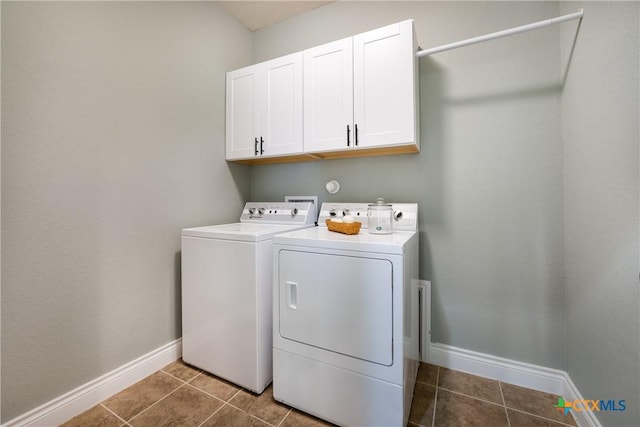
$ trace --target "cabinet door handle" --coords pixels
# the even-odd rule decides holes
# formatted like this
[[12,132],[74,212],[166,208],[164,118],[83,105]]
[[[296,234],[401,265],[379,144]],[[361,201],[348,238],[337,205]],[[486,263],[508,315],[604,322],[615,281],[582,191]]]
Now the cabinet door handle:
[[358,128],[357,124],[353,125],[355,126],[355,146],[358,146]]
[[258,155],[258,141],[256,136],[254,139],[255,140],[254,147],[254,155]]
[[260,137],[260,154],[264,154],[263,145],[264,142],[263,137]]
[[350,144],[350,127],[351,126],[347,125],[347,145],[349,148]]

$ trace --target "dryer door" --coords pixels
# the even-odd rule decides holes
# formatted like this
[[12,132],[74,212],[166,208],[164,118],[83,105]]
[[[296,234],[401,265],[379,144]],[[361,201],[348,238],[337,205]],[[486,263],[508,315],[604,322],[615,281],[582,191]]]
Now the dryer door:
[[284,250],[279,252],[279,280],[278,287],[279,333],[283,338],[318,348],[386,366],[393,364],[393,320],[393,287],[392,264],[389,260],[320,253],[301,252]]

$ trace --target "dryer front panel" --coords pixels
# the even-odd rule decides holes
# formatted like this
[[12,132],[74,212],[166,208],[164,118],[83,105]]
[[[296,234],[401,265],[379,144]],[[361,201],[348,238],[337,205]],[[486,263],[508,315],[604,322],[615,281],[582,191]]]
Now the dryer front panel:
[[339,354],[386,366],[393,365],[393,266],[391,260],[321,253],[281,250],[279,254],[279,265],[277,302],[279,314],[279,333],[282,338]]

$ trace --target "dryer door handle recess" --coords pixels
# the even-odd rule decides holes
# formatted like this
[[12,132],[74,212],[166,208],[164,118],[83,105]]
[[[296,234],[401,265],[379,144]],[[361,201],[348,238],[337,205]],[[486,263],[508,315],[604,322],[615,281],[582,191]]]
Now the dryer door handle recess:
[[286,282],[287,286],[287,302],[288,308],[296,310],[297,309],[298,289],[298,284],[294,282],[290,282],[288,281]]

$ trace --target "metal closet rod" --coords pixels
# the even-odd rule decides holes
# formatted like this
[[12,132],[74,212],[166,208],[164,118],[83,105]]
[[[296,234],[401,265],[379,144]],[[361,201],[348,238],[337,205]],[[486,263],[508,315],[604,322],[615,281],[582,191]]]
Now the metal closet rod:
[[584,14],[583,9],[579,9],[577,12],[525,25],[489,34],[468,39],[440,46],[418,51],[416,52],[416,56],[421,57],[474,44],[508,36],[533,30],[560,23],[568,21],[582,18]]

